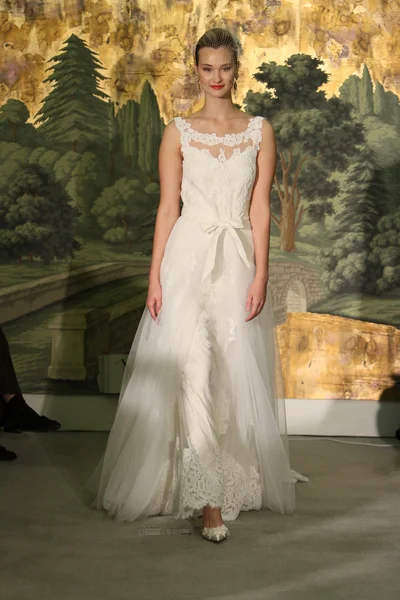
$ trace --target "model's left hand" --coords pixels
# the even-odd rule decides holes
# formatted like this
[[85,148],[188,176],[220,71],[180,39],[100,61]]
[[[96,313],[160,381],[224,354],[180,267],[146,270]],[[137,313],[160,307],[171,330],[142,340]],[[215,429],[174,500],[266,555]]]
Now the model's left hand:
[[246,310],[250,312],[249,316],[244,320],[247,322],[251,320],[257,316],[261,311],[264,306],[266,299],[266,287],[268,282],[268,278],[260,279],[256,277],[255,278],[249,288],[247,301],[246,304]]

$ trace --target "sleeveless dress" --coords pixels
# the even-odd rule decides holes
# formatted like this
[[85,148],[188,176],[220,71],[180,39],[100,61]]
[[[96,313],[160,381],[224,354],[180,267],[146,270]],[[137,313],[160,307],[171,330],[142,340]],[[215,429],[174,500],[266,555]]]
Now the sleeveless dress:
[[199,516],[204,505],[220,507],[223,519],[235,520],[241,511],[266,508],[282,513],[294,511],[294,485],[297,474],[289,466],[282,380],[269,284],[266,302],[260,315],[245,323],[247,291],[255,275],[254,247],[248,212],[257,169],[256,160],[261,141],[263,116],[250,117],[245,132],[222,135],[197,132],[182,116],[173,119],[180,132],[183,159],[181,191],[182,211],[169,236],[161,265],[162,306],[156,322],[145,308],[128,358],[115,419],[104,456],[91,481],[96,490],[95,507],[105,509],[118,521],[130,521],[152,515],[172,515],[179,519]]

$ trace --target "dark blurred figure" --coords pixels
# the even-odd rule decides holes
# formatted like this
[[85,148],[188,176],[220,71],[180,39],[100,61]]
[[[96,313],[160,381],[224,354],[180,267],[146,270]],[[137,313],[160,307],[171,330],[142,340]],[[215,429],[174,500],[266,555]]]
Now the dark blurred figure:
[[[394,380],[394,384],[393,389],[394,387],[395,393],[394,391],[396,401],[400,401],[400,374],[396,374],[398,375],[393,375],[392,378]],[[399,441],[400,439],[400,427],[399,427],[396,432],[396,437]]]
[[[385,389],[382,393],[380,397],[380,402],[386,401],[393,402],[400,402],[400,373],[396,373],[398,374],[393,374],[389,377],[393,380],[393,385],[389,388]],[[400,427],[395,431],[396,438],[400,440]],[[400,426],[399,422],[396,426]]]
[[[18,382],[9,350],[9,345],[2,329],[0,327],[0,426],[5,432],[20,433],[24,431],[39,432],[57,431],[62,426],[59,422],[38,414],[26,402],[21,392]],[[17,457],[15,453],[0,445],[0,460],[13,460]]]

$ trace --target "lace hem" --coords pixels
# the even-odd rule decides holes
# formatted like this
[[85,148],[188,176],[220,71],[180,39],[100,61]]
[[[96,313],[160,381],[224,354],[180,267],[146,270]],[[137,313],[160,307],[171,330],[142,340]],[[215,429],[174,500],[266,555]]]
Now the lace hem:
[[217,508],[221,508],[222,517],[227,520],[234,520],[242,510],[261,509],[261,493],[260,478],[256,468],[252,466],[247,474],[245,469],[236,461],[234,457],[217,447],[207,461],[202,460],[191,448],[185,448],[183,453],[182,474],[179,496],[179,507],[177,516],[184,519],[194,515],[206,505]]
[[148,515],[165,515],[172,514],[177,519],[185,519],[200,515],[204,506],[208,505],[214,508],[220,508],[223,519],[228,520],[235,520],[241,511],[258,510],[262,508],[262,499],[260,477],[257,468],[252,465],[247,471],[238,463],[234,457],[217,446],[206,459],[202,459],[190,446],[182,449],[179,477],[175,466],[171,474],[171,460],[167,460],[163,467],[161,481],[156,495],[148,509]]

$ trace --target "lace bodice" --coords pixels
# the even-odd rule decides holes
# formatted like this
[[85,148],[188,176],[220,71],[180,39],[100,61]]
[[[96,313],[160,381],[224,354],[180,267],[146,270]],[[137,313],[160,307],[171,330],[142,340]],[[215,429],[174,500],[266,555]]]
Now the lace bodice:
[[217,248],[221,237],[226,231],[235,244],[237,252],[248,268],[253,261],[253,249],[249,233],[251,229],[249,218],[249,209],[252,190],[256,174],[256,159],[262,137],[262,116],[250,117],[246,130],[238,133],[229,133],[219,137],[216,133],[205,133],[195,130],[189,122],[181,117],[175,117],[175,122],[180,132],[181,147],[183,158],[183,170],[181,188],[181,196],[183,203],[181,216],[196,222],[209,236],[209,247],[201,279],[203,282],[214,269],[218,252]]
[[250,117],[247,127],[244,131],[220,136],[214,133],[203,133],[195,130],[189,122],[181,117],[175,117],[174,121],[181,134],[181,146],[183,158],[183,169],[181,189],[181,196],[184,206],[181,214],[195,214],[207,219],[227,219],[247,217],[252,189],[256,173],[256,159],[262,137],[262,126],[263,116]]

